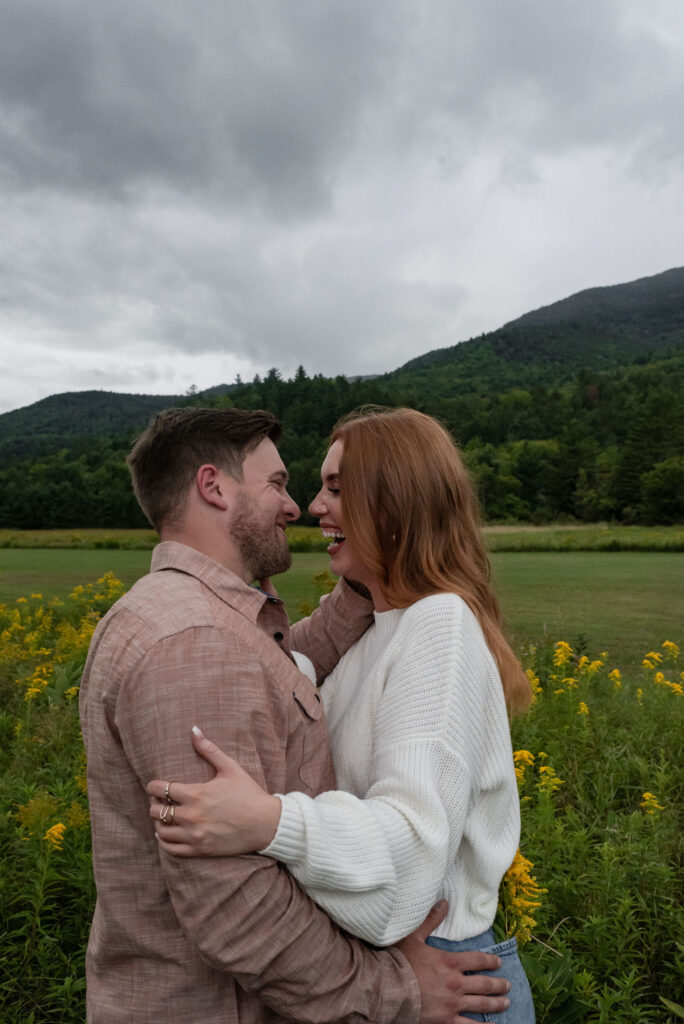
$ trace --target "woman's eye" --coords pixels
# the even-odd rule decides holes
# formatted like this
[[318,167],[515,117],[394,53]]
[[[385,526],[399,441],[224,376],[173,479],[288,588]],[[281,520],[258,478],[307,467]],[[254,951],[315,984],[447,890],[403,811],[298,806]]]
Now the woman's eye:
[[339,488],[336,488],[328,487],[328,492],[336,496],[339,495],[340,491]]

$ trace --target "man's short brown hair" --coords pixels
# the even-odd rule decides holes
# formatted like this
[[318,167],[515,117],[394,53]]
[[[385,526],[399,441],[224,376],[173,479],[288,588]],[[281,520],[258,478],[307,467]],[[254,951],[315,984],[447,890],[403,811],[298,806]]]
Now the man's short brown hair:
[[200,409],[192,407],[168,409],[160,413],[137,440],[127,459],[136,498],[147,518],[157,531],[182,516],[190,488],[199,467],[206,463],[214,464],[238,480],[242,480],[242,466],[245,456],[267,437],[276,444],[281,434],[281,424],[271,413],[263,410],[225,409]]

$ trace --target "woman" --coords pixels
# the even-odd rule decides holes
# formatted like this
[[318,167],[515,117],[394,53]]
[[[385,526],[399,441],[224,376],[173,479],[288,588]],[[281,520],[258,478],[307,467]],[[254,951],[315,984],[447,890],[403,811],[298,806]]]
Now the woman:
[[[184,787],[174,782],[174,829],[157,828],[162,848],[172,854],[193,856],[261,852],[284,862],[317,903],[345,928],[375,945],[391,945],[416,928],[439,898],[449,901],[448,915],[428,941],[446,950],[491,949],[504,959],[501,973],[512,982],[510,1009],[494,1019],[511,1024],[535,1020],[530,993],[513,940],[496,946],[491,927],[496,912],[500,880],[514,858],[519,839],[519,809],[507,715],[529,704],[529,685],[504,637],[497,602],[489,583],[489,566],[478,523],[477,502],[453,440],[435,420],[410,409],[362,411],[337,425],[321,473],[323,487],[309,508],[332,541],[328,549],[333,572],[366,585],[375,604],[375,622],[341,660],[321,689],[340,789],[312,799],[299,792],[273,798],[218,750],[196,740],[196,745],[222,772],[209,784]],[[153,782],[147,790],[161,798],[165,783]],[[149,814],[159,820],[162,804],[155,801]]]

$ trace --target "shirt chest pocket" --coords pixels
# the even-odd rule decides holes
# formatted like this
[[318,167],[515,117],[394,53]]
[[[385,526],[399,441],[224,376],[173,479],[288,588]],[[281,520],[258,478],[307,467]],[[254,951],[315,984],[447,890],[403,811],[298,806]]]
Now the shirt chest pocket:
[[320,695],[312,683],[304,676],[293,683],[292,700],[290,741],[292,745],[292,758],[298,758],[297,773],[307,791],[317,793],[320,789],[323,778],[327,773],[330,758],[329,751],[329,740]]

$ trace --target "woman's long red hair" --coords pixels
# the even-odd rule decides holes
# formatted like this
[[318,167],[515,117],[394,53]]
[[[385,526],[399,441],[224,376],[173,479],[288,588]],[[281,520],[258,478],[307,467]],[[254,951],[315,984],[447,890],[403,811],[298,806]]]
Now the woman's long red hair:
[[531,701],[531,687],[504,635],[500,609],[490,582],[490,567],[481,532],[478,502],[468,474],[451,435],[434,419],[409,408],[389,409],[368,407],[351,414],[336,425],[331,438],[343,442],[340,477],[346,535],[364,564],[379,578],[384,597],[392,607],[405,607],[430,594],[450,591],[462,597],[476,616],[499,669],[508,708],[513,713],[524,710]]

